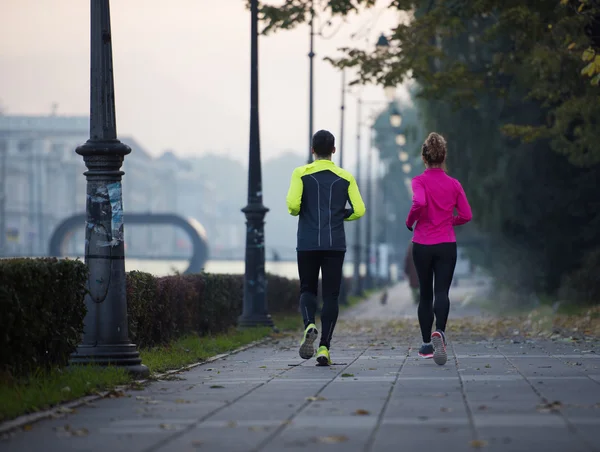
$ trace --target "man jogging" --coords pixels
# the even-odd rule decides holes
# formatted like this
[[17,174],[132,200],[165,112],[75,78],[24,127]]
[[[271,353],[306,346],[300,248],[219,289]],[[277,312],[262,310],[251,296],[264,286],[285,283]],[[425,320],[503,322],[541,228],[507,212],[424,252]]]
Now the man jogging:
[[[351,174],[335,165],[331,159],[336,150],[334,136],[326,130],[320,130],[312,137],[312,152],[315,157],[315,162],[296,168],[293,172],[286,200],[289,213],[294,216],[299,216],[297,236],[297,259],[301,290],[300,303],[305,329],[299,352],[301,358],[310,359],[315,355],[314,342],[319,334],[315,322],[319,273],[322,272],[322,288],[323,306],[321,314],[322,331],[316,358],[319,365],[327,366],[331,364],[329,349],[339,310],[338,301],[343,274],[343,265],[346,248],[344,222],[358,219],[365,214],[365,207],[355,180]],[[350,208],[345,208],[349,202]]]

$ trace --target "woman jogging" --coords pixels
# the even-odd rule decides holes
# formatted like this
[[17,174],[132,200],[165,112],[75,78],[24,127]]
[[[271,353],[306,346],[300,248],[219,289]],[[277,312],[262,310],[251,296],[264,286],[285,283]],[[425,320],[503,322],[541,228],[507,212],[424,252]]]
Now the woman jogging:
[[[472,219],[472,212],[461,184],[445,173],[445,162],[447,154],[446,141],[442,136],[436,133],[430,133],[422,146],[422,156],[426,169],[424,173],[412,179],[413,201],[406,222],[407,228],[412,232],[414,225],[413,244],[413,257],[419,280],[420,294],[418,317],[423,340],[423,344],[419,351],[419,356],[426,358],[433,358],[436,364],[441,365],[445,364],[447,359],[445,329],[449,311],[449,291],[452,281],[457,258],[456,236],[453,227],[467,223]],[[434,318],[435,316],[436,330],[431,333]],[[453,215],[456,208],[457,215]]]

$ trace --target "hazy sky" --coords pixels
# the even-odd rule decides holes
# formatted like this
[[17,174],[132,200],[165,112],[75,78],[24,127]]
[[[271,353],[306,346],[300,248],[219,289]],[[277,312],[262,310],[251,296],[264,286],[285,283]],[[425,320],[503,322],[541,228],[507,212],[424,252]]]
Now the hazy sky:
[[[154,156],[169,148],[181,155],[192,155],[207,152],[219,152],[247,162],[249,123],[249,95],[250,13],[245,8],[245,0],[112,0],[111,7],[118,135],[132,135]],[[7,114],[49,114],[53,103],[58,103],[58,115],[80,115],[89,113],[89,0],[0,0],[0,100]],[[260,121],[263,158],[269,158],[287,149],[306,156],[308,144],[308,26],[304,25],[295,30],[279,32],[259,40]],[[332,39],[315,38],[315,131],[321,128],[329,129],[339,137],[341,74],[321,59],[336,54],[337,48],[354,44],[361,47],[374,45],[381,31],[387,33],[397,21],[396,16],[384,8],[387,1],[380,1],[380,7],[349,18]],[[356,100],[348,95],[345,142],[347,162],[354,160],[356,127]],[[384,100],[383,90],[379,87],[368,87],[363,90],[365,100]],[[350,34],[371,28],[360,40],[350,41]],[[330,34],[341,22],[338,18],[326,32]]]

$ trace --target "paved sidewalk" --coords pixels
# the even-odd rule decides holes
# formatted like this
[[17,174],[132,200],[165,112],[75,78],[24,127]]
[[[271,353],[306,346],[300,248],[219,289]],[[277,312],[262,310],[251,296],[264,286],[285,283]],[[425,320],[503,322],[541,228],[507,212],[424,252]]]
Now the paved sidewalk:
[[[378,315],[357,325],[354,310],[345,313],[332,347],[333,367],[316,367],[313,360],[303,361],[297,355],[297,338],[289,338],[245,351],[181,374],[173,379],[154,383],[141,391],[129,391],[125,397],[101,400],[64,417],[33,424],[31,431],[19,431],[0,441],[0,451],[108,451],[112,452],[263,451],[345,451],[419,451],[435,449],[450,452],[474,450],[568,452],[600,450],[600,348],[594,343],[539,342],[513,343],[507,339],[474,342],[467,337],[450,338],[448,363],[443,367],[417,358],[416,351],[420,343],[413,331],[400,331],[393,336]],[[396,304],[391,296],[387,308],[404,304],[401,288],[395,288]]]

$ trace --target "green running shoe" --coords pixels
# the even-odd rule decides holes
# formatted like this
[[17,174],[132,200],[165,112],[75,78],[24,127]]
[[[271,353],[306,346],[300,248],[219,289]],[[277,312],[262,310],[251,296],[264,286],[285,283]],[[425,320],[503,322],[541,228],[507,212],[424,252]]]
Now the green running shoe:
[[318,330],[314,324],[310,324],[306,327],[303,338],[300,345],[299,354],[302,359],[309,359],[313,357],[315,353],[314,342],[318,337]]
[[317,357],[316,355],[317,362],[319,366],[329,366],[331,365],[331,361],[329,351],[327,347],[325,346],[320,346],[317,352]]

